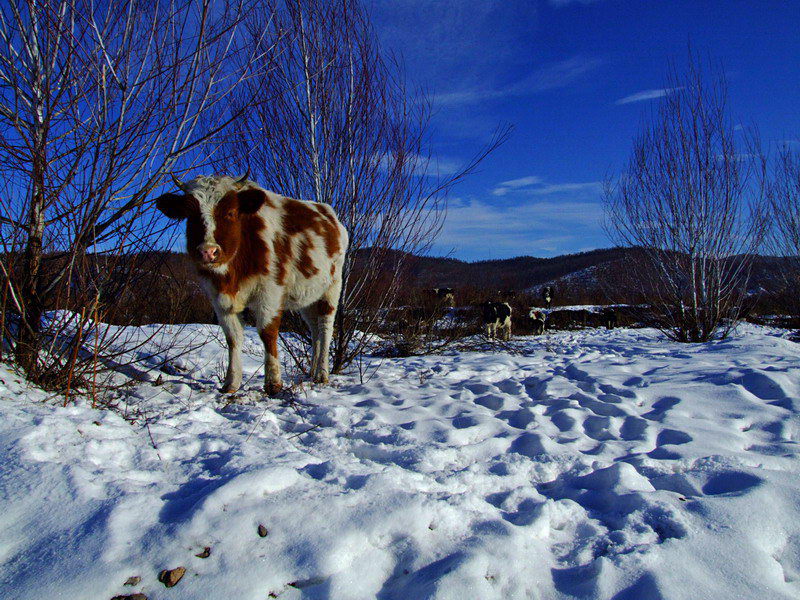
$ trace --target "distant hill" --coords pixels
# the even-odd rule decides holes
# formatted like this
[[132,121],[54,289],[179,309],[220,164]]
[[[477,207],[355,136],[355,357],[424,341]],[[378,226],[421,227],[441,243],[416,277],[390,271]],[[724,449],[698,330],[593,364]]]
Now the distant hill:
[[621,248],[609,248],[548,258],[540,258],[529,256],[521,256],[509,259],[468,262],[450,258],[420,257],[407,257],[408,274],[413,285],[421,287],[483,287],[521,291],[589,270],[598,266],[622,260],[631,251]]
[[[632,301],[616,284],[619,275],[632,264],[639,249],[615,247],[547,258],[523,256],[508,259],[467,262],[451,258],[423,257],[394,254],[390,260],[404,259],[410,287],[427,288],[446,287],[508,292],[538,292],[543,285],[554,285],[560,292],[561,299],[566,295],[575,301]],[[753,292],[763,289],[775,289],[785,262],[789,259],[767,256],[757,256],[754,261],[747,288]]]

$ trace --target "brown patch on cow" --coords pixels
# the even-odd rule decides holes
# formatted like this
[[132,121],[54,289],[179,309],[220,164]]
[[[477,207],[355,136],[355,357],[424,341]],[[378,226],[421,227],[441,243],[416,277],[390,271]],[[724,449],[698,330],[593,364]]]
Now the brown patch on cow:
[[319,270],[314,264],[310,253],[313,248],[312,242],[307,237],[302,239],[299,245],[299,255],[295,264],[299,272],[307,279],[317,274]]
[[318,314],[323,315],[329,315],[333,313],[335,309],[330,303],[323,299],[322,299],[317,302],[316,307]]
[[336,269],[336,267],[335,263],[332,263],[330,269],[330,273],[331,277],[334,277]]
[[276,233],[273,242],[273,246],[277,267],[276,281],[280,285],[284,285],[289,266],[292,260],[292,249],[291,240],[287,235],[280,233]]
[[258,188],[247,188],[238,192],[241,210],[244,212],[251,213],[257,212],[261,207],[265,205],[271,208],[275,206],[265,191]]
[[268,353],[274,358],[278,358],[278,349],[277,345],[280,322],[281,322],[281,312],[265,327],[258,331]]
[[[260,234],[265,228],[265,221],[258,214],[247,214],[240,212],[238,198],[236,192],[229,192],[216,204],[213,215],[215,224],[214,239],[221,248],[221,263],[227,263],[227,271],[222,275],[199,265],[199,274],[210,280],[215,289],[220,293],[230,294],[234,298],[244,282],[253,277],[269,273],[270,250]],[[198,212],[199,227],[195,235],[202,230],[202,235],[199,239],[191,237],[189,232],[192,219],[187,224],[187,244],[189,252],[193,257],[197,256],[197,246],[203,242],[205,230]]]
[[324,240],[328,256],[332,257],[340,252],[341,248],[340,234],[336,219],[331,209],[325,205],[318,205],[287,198],[284,203],[283,229],[290,237],[311,230]]

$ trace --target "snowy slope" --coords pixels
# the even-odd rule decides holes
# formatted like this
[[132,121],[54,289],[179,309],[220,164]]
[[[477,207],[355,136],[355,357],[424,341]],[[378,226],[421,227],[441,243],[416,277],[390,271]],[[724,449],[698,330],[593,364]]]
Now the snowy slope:
[[[744,326],[732,340],[692,346],[668,343],[652,330],[588,330],[513,341],[516,351],[372,360],[364,372],[334,377],[331,387],[297,387],[293,406],[259,399],[261,376],[257,335],[248,330],[250,381],[231,404],[215,390],[224,350],[214,338],[181,360],[186,372],[165,377],[164,385],[137,384],[120,397],[117,412],[94,410],[83,404],[62,409],[4,369],[0,374],[0,497],[0,597],[13,599],[68,598],[108,599],[118,594],[145,593],[151,600],[305,598],[358,599],[484,598],[783,599],[800,598],[800,348],[772,329]],[[184,578],[170,590],[156,580],[160,570],[186,567]],[[199,325],[193,334],[205,336],[216,329]],[[135,586],[122,585],[133,575],[142,578]],[[210,557],[196,557],[208,546]]]

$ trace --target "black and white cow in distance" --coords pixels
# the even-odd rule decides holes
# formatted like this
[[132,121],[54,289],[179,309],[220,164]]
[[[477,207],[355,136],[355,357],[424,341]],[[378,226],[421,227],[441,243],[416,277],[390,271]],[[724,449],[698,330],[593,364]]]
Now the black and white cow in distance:
[[532,322],[533,335],[541,335],[544,333],[546,321],[546,313],[542,311],[537,308],[531,308],[529,312],[529,316]]
[[551,307],[552,300],[554,295],[554,291],[553,286],[547,286],[542,289],[542,299],[544,302],[547,309]]
[[511,335],[511,317],[512,311],[511,307],[508,303],[490,302],[485,302],[481,305],[482,313],[482,321],[486,329],[487,337],[492,338],[498,337],[501,339],[508,341]]

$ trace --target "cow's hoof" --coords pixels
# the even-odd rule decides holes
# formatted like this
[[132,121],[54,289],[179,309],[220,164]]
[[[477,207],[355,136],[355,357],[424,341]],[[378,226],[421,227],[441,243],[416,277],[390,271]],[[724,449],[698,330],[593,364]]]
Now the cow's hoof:
[[281,382],[268,382],[270,383],[265,383],[264,388],[264,392],[269,396],[274,396],[279,394],[283,390],[283,386]]
[[323,373],[321,374],[315,375],[313,379],[313,382],[317,384],[325,384],[329,383],[329,377],[327,373]]

